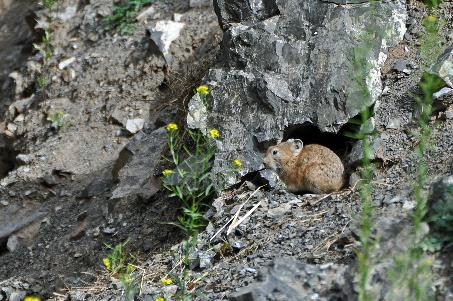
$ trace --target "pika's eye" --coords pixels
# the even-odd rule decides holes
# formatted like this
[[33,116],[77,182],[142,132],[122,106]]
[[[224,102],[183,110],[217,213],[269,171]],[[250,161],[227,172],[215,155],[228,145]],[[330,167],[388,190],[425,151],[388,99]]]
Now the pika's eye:
[[272,152],[273,157],[274,156],[278,154],[278,150],[275,150],[275,148]]

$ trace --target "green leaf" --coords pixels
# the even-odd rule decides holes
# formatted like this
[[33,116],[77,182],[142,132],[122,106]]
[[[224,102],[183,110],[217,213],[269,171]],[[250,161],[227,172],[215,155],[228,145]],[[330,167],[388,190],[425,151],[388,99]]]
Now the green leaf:
[[431,73],[425,72],[424,72],[420,81],[419,85],[425,94],[429,96],[430,97],[432,97],[432,94],[439,90],[447,85],[444,80],[437,75]]
[[349,138],[355,139],[358,140],[362,140],[364,138],[364,134],[360,133],[346,132],[344,132],[343,135]]
[[[200,182],[207,178],[207,177],[211,176],[211,174],[206,172],[205,174],[200,177],[199,176]],[[210,168],[209,169],[210,171]]]
[[181,200],[183,198],[183,194],[181,188],[179,186],[175,186],[177,195]]
[[363,123],[362,119],[360,119],[356,117],[349,119],[348,122],[349,124],[358,125],[362,125]]
[[166,224],[175,226],[180,229],[184,231],[185,232],[187,232],[188,229],[187,228],[182,226],[181,223],[169,222],[164,222],[164,224]]
[[208,196],[211,194],[211,190],[213,186],[212,182],[206,189],[205,191],[205,195]]

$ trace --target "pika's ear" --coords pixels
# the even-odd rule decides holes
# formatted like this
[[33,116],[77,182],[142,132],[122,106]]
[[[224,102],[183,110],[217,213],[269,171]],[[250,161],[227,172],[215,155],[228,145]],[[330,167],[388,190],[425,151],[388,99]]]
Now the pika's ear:
[[303,148],[303,144],[302,140],[298,139],[289,139],[288,141],[291,145],[291,149],[294,155],[298,155],[302,149]]

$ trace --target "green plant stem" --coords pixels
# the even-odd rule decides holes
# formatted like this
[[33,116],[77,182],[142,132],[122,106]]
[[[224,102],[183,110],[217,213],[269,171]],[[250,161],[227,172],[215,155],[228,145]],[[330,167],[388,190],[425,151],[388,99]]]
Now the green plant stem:
[[179,141],[177,132],[175,131],[171,131],[169,135],[168,144],[170,152],[172,157],[173,162],[177,167],[179,164],[179,158],[177,153],[176,146]]
[[[189,148],[182,144],[182,139],[176,130],[169,130],[168,135],[168,145],[171,158],[167,160],[176,166],[173,174],[163,178],[164,187],[171,191],[173,196],[177,196],[180,200],[182,204],[182,215],[178,217],[179,225],[176,225],[184,230],[188,235],[194,235],[204,226],[205,222],[204,216],[200,212],[200,204],[213,194],[212,188],[212,181],[209,177],[209,173],[212,166],[212,161],[216,148],[215,143],[211,138],[204,136],[201,132],[188,130],[184,134],[188,134],[193,143],[193,152]],[[186,153],[186,159],[182,161],[178,155],[183,148]]]
[[[416,203],[414,212],[412,217],[416,235],[417,239],[420,238],[421,226],[423,218],[426,212],[426,198],[424,195],[424,186],[426,182],[426,174],[427,172],[425,156],[426,148],[426,143],[429,138],[430,134],[430,130],[423,118],[421,116],[420,123],[421,131],[418,145],[416,151],[418,163],[418,168],[417,173],[416,184],[414,190],[415,197]],[[425,110],[429,110],[430,104],[425,105]]]
[[[359,301],[371,300],[366,287],[369,276],[369,270],[372,252],[373,250],[374,242],[371,236],[372,234],[372,218],[373,214],[372,199],[372,190],[371,183],[373,170],[370,158],[371,158],[371,148],[369,135],[365,133],[362,140],[362,164],[361,181],[359,187],[359,192],[362,203],[362,208],[360,220],[361,227],[360,230],[360,239],[362,247],[358,255],[358,260],[360,277],[359,284]],[[362,114],[362,124],[365,129],[369,127],[369,117],[365,109]]]
[[[423,223],[427,210],[427,199],[425,188],[428,173],[426,157],[431,146],[431,129],[429,123],[432,112],[433,99],[432,94],[444,85],[443,81],[436,75],[426,72],[422,76],[419,85],[422,92],[422,97],[416,97],[418,113],[417,124],[419,129],[418,142],[415,150],[417,165],[417,169],[413,188],[415,200],[415,207],[411,216],[412,218],[413,232],[411,236],[411,245],[406,253],[397,255],[394,260],[394,266],[390,272],[390,279],[393,281],[392,290],[394,300],[401,300],[428,301],[434,299],[430,290],[432,282],[431,275],[431,262],[423,248],[423,241],[426,234],[423,229]],[[442,21],[432,15],[435,2],[440,3],[440,1],[428,1],[430,16],[424,18],[423,23],[424,30],[420,39],[420,55],[422,58],[423,65],[422,69],[426,71],[436,59],[441,52],[441,44],[438,35]]]
[[[423,96],[417,98],[417,103],[419,111],[418,125],[420,130],[419,140],[416,151],[418,166],[414,191],[416,203],[415,209],[412,218],[415,231],[415,238],[418,243],[421,239],[422,231],[421,227],[423,219],[426,213],[427,200],[424,194],[424,188],[426,181],[427,169],[425,156],[429,146],[429,142],[431,131],[429,124],[429,119],[432,113],[432,108],[433,100],[432,95],[441,86],[440,79],[436,76],[428,73],[424,73],[419,85],[422,91]],[[438,35],[440,28],[442,22],[436,17],[431,15],[423,20],[424,33],[421,38],[421,45],[420,54],[423,60],[425,70],[429,69],[430,65],[434,62],[437,56],[441,52],[440,45],[440,41]],[[432,14],[434,8],[440,4],[441,0],[425,0],[425,3],[428,7],[429,13]]]

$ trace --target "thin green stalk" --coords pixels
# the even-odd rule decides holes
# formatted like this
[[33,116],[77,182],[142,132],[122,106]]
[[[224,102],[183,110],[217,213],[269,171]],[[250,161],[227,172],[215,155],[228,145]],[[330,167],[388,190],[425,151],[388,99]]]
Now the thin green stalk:
[[[405,254],[397,255],[394,261],[394,266],[390,272],[390,278],[393,282],[392,289],[392,295],[394,300],[401,300],[428,301],[433,299],[430,289],[432,281],[430,276],[431,272],[431,261],[422,248],[422,243],[425,233],[423,229],[423,221],[427,211],[427,196],[424,188],[427,182],[427,177],[428,171],[426,158],[431,145],[430,141],[431,133],[429,122],[432,111],[433,100],[432,96],[441,86],[441,80],[435,75],[425,72],[419,84],[422,92],[422,96],[416,98],[417,106],[419,113],[417,120],[419,130],[418,143],[415,149],[417,164],[417,170],[414,185],[415,208],[412,214],[412,218],[413,232],[411,238],[411,245]],[[442,21],[433,15],[433,6],[441,1],[424,1],[428,6],[430,15],[423,20],[423,33],[420,39],[420,54],[423,64],[423,70],[428,70],[441,51],[441,42],[438,35]]]
[[421,230],[421,226],[423,218],[426,212],[426,198],[424,194],[424,188],[426,181],[427,170],[425,157],[427,149],[427,145],[431,131],[428,125],[428,119],[431,114],[432,98],[426,96],[420,101],[419,106],[421,110],[419,121],[420,132],[419,141],[416,151],[418,166],[416,182],[414,189],[416,204],[412,218],[415,229],[416,237],[419,238]]
[[371,102],[371,97],[366,80],[372,67],[368,60],[368,56],[373,46],[375,39],[384,34],[383,30],[378,28],[376,24],[377,20],[376,15],[376,4],[374,0],[370,2],[370,7],[369,11],[370,19],[365,31],[361,35],[361,45],[353,49],[352,70],[352,79],[355,84],[355,88],[359,96],[357,99],[359,107],[361,111],[361,125],[358,133],[353,134],[356,138],[361,139],[362,143],[361,179],[358,184],[358,188],[361,201],[360,226],[359,239],[360,237],[361,248],[357,254],[358,259],[359,281],[358,288],[359,296],[359,301],[363,301],[374,300],[367,288],[375,243],[372,236],[373,224],[372,189],[373,166],[371,162],[372,152],[370,138],[371,133],[370,126],[371,111],[368,106]]
[[[371,161],[371,149],[369,135],[364,133],[362,141],[362,164],[361,181],[359,187],[359,192],[362,203],[362,210],[360,220],[361,227],[360,230],[360,239],[362,246],[361,250],[358,255],[359,269],[360,276],[359,285],[359,300],[362,301],[371,300],[371,296],[368,292],[366,287],[369,276],[369,272],[371,257],[374,245],[374,242],[372,238],[372,219],[373,215],[372,198],[372,188],[371,183],[373,171]],[[368,129],[369,117],[365,109],[362,114],[361,113],[363,128]]]
[[178,135],[176,131],[171,131],[169,135],[168,143],[169,149],[172,157],[173,163],[176,165],[174,166],[178,166],[179,162],[179,157],[176,148],[178,141],[179,140],[177,135]]

